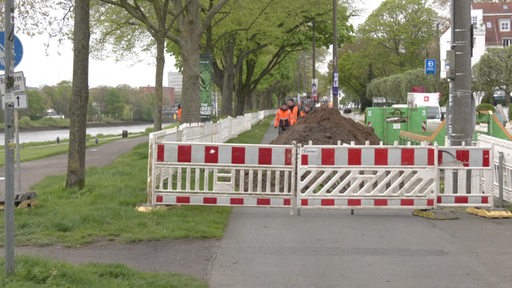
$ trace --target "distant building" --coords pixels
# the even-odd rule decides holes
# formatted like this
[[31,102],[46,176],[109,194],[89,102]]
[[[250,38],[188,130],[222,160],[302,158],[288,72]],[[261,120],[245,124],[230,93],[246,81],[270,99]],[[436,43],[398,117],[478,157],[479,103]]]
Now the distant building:
[[182,91],[182,80],[183,78],[181,72],[168,72],[168,87],[174,87],[176,94],[181,95]]
[[[173,87],[163,87],[163,98],[162,105],[164,110],[169,109],[177,104],[176,101],[176,97],[175,88]],[[155,87],[153,86],[146,86],[144,87],[139,87],[139,91],[142,91],[143,93],[150,94],[150,93],[154,94],[155,92]]]
[[[472,3],[471,14],[471,21],[473,25],[473,44],[474,42],[472,61],[471,59],[472,66],[476,64],[485,53],[488,48],[500,48],[512,45],[512,29],[511,25],[512,15],[512,3],[493,2],[491,3]],[[444,33],[440,39],[441,61],[441,77],[445,79],[445,69],[446,51],[450,49],[451,43],[451,28]]]

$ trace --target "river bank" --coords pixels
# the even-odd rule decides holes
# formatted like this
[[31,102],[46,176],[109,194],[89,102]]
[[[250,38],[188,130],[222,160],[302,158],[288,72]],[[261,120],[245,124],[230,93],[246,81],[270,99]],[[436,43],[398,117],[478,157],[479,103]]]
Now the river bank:
[[[153,122],[139,121],[125,121],[121,122],[91,122],[87,123],[87,128],[110,127],[134,126],[143,125],[149,125],[147,126],[153,125]],[[69,129],[69,125],[61,126],[54,126],[50,125],[30,127],[25,127],[20,125],[19,130],[21,132],[32,132],[41,131],[56,130],[60,130]],[[4,133],[4,127],[0,127],[0,133]]]

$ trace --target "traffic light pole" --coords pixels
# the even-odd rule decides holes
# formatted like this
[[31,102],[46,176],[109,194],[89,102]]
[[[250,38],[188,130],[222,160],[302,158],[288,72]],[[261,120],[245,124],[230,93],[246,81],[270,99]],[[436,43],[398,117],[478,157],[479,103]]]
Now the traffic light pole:
[[475,112],[475,101],[472,95],[471,78],[471,55],[472,49],[471,28],[471,0],[451,0],[452,20],[452,51],[454,63],[449,64],[454,65],[453,76],[451,74],[448,116],[447,120],[448,130],[448,139],[451,145],[455,146],[468,145],[472,145],[472,139],[475,126],[476,117]]
[[14,261],[14,186],[14,152],[16,145],[14,137],[14,104],[9,99],[14,99],[14,89],[13,91],[14,82],[14,0],[6,0],[4,4],[4,9],[5,13],[4,18],[5,35],[4,48],[5,83],[4,108],[4,127],[5,141],[4,145],[5,155],[5,193],[4,197],[5,217],[5,263],[6,275],[14,274],[15,270]]

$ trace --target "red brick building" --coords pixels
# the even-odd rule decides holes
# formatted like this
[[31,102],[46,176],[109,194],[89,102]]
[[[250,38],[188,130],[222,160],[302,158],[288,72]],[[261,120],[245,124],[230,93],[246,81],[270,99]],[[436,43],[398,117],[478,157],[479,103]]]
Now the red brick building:
[[506,47],[512,45],[512,27],[511,23],[512,19],[512,2],[495,2],[491,3],[472,3],[472,10],[482,10],[482,23],[475,23],[476,19],[472,20],[474,24],[481,24],[485,30],[485,48],[491,48]]
[[[163,87],[163,103],[162,105],[164,110],[169,109],[177,104],[176,101],[176,97],[175,88],[173,87]],[[155,87],[151,86],[147,86],[143,87],[139,87],[139,91],[142,91],[143,93],[150,94],[154,94],[155,92]]]

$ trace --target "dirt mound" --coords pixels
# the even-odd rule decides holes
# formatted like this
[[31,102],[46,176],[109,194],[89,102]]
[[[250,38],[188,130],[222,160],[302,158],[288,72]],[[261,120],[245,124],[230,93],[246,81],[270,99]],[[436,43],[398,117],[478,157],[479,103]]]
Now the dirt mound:
[[271,144],[286,145],[295,141],[306,146],[311,140],[314,145],[335,145],[339,142],[350,144],[353,140],[356,145],[363,145],[368,141],[373,145],[378,145],[380,141],[371,128],[365,126],[341,115],[340,111],[330,108],[319,108],[304,117],[300,118],[296,124],[278,136]]

